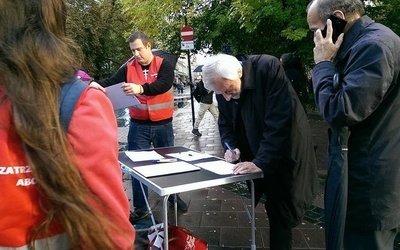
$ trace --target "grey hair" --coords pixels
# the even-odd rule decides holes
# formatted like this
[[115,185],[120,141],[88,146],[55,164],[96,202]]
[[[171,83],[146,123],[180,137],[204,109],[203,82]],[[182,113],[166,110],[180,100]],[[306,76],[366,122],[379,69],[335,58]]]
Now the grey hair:
[[355,14],[359,14],[360,16],[364,15],[365,11],[363,2],[360,0],[313,0],[308,4],[307,8],[307,12],[308,12],[311,5],[315,3],[317,6],[317,11],[319,16],[321,20],[325,22],[328,18],[335,10],[339,10],[343,12],[346,16],[351,16]]
[[211,57],[209,61],[203,65],[202,70],[202,77],[205,88],[211,91],[215,91],[213,80],[216,78],[223,78],[231,80],[234,80],[238,78],[238,72],[242,70],[242,65],[236,57],[230,55],[224,54],[218,54]]

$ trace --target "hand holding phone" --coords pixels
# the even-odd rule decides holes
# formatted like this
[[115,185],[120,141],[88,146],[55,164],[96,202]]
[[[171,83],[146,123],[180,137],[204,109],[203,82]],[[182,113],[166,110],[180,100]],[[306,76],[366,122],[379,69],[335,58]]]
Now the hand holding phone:
[[[336,41],[340,34],[343,33],[345,27],[347,23],[347,21],[341,18],[334,15],[330,15],[329,18],[332,22],[332,27],[333,31],[332,38],[333,43],[336,43]],[[327,29],[327,24],[324,29],[322,32],[321,31],[323,37],[326,37]]]

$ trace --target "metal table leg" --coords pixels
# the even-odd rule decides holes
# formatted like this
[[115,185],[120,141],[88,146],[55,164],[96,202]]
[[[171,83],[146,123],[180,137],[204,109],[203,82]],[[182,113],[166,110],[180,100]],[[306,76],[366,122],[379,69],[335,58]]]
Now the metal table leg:
[[163,214],[164,232],[164,249],[167,250],[168,250],[168,239],[169,241],[168,232],[168,201],[169,195],[165,195],[163,199]]
[[251,250],[256,250],[255,233],[255,197],[254,188],[254,184],[253,180],[250,180],[251,188],[251,215],[252,213],[251,220],[251,242],[252,240]]
[[235,184],[236,186],[239,191],[239,196],[241,200],[245,210],[248,216],[248,218],[251,223],[251,250],[255,250],[256,249],[255,236],[255,229],[256,231],[255,222],[255,199],[254,188],[254,184],[253,180],[249,180],[250,184],[251,205],[251,212],[249,212],[249,210],[241,194],[239,184],[238,186],[236,182]]

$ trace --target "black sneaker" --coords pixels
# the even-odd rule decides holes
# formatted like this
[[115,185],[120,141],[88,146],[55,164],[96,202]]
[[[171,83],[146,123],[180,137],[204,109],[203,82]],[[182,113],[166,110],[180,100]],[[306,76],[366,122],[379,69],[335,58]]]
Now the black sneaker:
[[142,219],[146,218],[148,216],[148,212],[142,212],[144,211],[138,212],[134,212],[130,211],[129,220],[132,225],[134,225],[139,221]]
[[[184,201],[180,198],[178,194],[177,195],[177,209],[179,212],[186,213],[188,211],[188,207]],[[174,205],[174,195],[170,195],[168,199],[168,201],[171,207],[175,206]]]
[[198,129],[194,129],[193,128],[192,133],[197,136],[202,136],[202,135],[199,131]]

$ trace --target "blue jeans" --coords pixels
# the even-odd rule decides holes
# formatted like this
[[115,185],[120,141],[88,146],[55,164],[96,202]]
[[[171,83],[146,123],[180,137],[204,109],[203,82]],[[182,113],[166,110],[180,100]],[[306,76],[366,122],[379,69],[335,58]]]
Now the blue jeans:
[[[155,125],[141,124],[131,120],[129,129],[128,138],[128,150],[135,150],[148,149],[152,147],[156,148],[161,147],[165,147],[174,146],[174,138],[172,122],[162,125]],[[136,212],[147,211],[146,203],[140,186],[140,182],[132,177],[133,204]],[[145,185],[144,187],[146,198],[148,197],[148,189]]]

